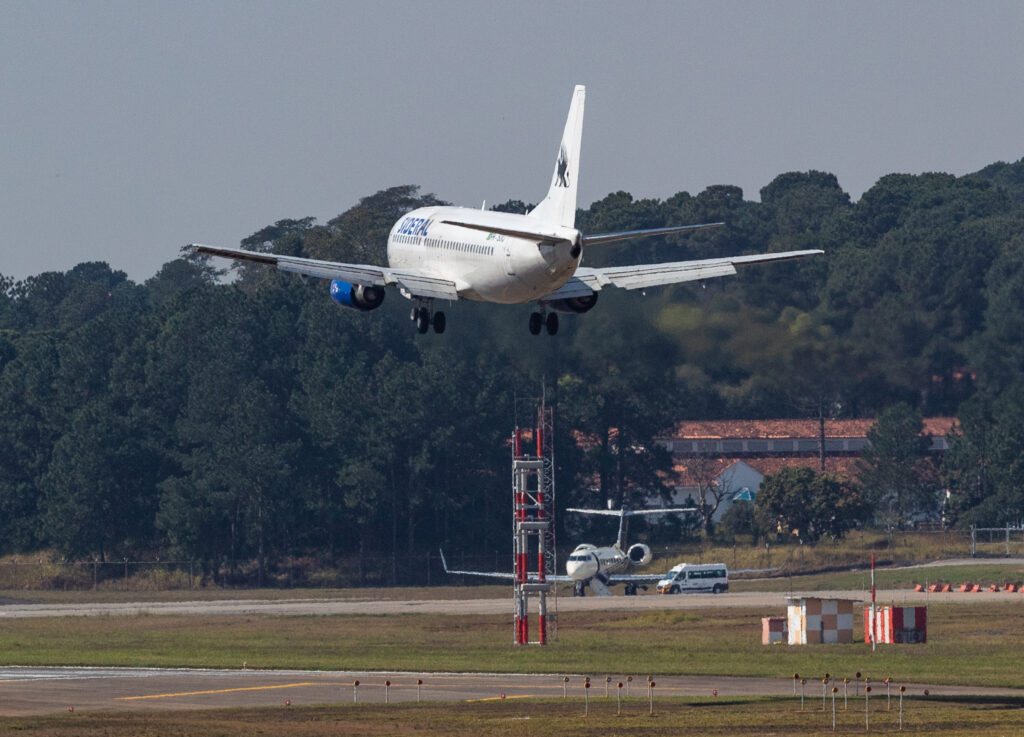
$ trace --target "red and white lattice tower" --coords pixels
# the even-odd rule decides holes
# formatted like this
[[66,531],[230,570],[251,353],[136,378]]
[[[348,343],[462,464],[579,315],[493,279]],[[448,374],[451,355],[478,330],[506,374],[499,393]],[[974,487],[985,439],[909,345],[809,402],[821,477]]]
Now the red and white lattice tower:
[[[547,577],[554,572],[556,564],[554,540],[554,491],[553,422],[551,409],[541,403],[537,413],[537,425],[529,429],[516,427],[513,439],[513,509],[514,577],[514,640],[516,644],[546,644],[548,620],[547,596],[552,587]],[[538,618],[537,639],[531,641],[529,635],[529,597],[535,595],[538,601]]]

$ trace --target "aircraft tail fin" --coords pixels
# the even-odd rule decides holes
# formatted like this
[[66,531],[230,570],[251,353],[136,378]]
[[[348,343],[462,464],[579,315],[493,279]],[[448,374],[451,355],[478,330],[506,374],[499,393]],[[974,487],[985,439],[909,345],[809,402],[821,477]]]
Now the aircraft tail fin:
[[558,153],[550,187],[546,197],[529,215],[534,218],[556,226],[574,227],[577,202],[577,190],[585,96],[585,86],[577,85],[574,90],[570,107]]

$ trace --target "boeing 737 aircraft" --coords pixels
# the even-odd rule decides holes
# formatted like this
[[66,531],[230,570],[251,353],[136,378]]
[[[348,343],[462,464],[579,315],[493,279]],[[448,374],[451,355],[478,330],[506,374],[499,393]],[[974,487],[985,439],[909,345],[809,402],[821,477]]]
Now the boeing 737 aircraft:
[[[625,508],[614,510],[567,508],[567,512],[618,517],[620,521],[617,539],[615,545],[600,547],[587,543],[579,544],[569,556],[566,565],[566,575],[547,576],[545,580],[553,582],[573,582],[575,596],[584,596],[588,585],[597,595],[608,596],[613,595],[608,586],[620,583],[625,584],[624,591],[626,595],[636,595],[638,586],[644,583],[657,581],[664,578],[664,574],[624,574],[625,570],[635,566],[646,566],[654,557],[649,545],[637,542],[624,551],[624,522],[628,516],[696,512],[696,508],[629,510]],[[514,573],[449,570],[442,550],[442,562],[446,573],[508,579],[514,578]],[[536,573],[530,573],[531,581],[535,581]]]
[[465,299],[506,304],[536,302],[538,307],[529,317],[530,333],[539,334],[544,327],[552,335],[558,331],[558,313],[585,313],[595,306],[601,288],[639,289],[735,274],[737,265],[794,259],[823,251],[805,250],[689,261],[592,269],[581,265],[586,250],[606,243],[720,226],[712,223],[584,236],[575,226],[585,86],[575,86],[547,197],[528,214],[514,214],[447,206],[428,207],[411,211],[394,224],[387,241],[388,266],[349,264],[190,243],[196,252],[272,266],[279,270],[331,280],[330,297],[343,306],[369,312],[382,304],[387,286],[394,286],[414,304],[410,315],[420,333],[445,331],[445,312],[435,309],[435,302]]

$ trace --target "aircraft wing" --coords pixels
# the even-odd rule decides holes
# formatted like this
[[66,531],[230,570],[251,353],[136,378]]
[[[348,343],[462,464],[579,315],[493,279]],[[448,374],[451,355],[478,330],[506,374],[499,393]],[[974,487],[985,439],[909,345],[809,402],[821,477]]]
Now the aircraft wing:
[[665,578],[668,574],[663,572],[655,574],[615,574],[607,576],[608,583],[618,583],[656,582]]
[[[469,575],[502,579],[507,580],[513,580],[515,577],[515,573],[471,571],[449,569],[447,565],[443,551],[439,551],[441,555],[442,562],[444,569],[447,574],[458,575]],[[567,575],[546,575],[545,580],[549,582],[571,582],[574,580]],[[530,583],[536,582],[537,578],[537,573],[531,570],[528,574]]]
[[639,289],[737,274],[735,266],[748,264],[790,260],[823,253],[820,249],[806,250],[760,254],[712,259],[617,267],[596,268],[580,267],[569,281],[558,290],[544,297],[545,301],[587,296],[608,286],[626,289]]
[[240,249],[216,247],[198,244],[189,244],[198,253],[207,254],[240,261],[252,262],[275,267],[279,270],[317,278],[343,281],[368,286],[397,286],[417,297],[455,300],[459,299],[455,282],[416,271],[368,265],[342,263],[251,251]]

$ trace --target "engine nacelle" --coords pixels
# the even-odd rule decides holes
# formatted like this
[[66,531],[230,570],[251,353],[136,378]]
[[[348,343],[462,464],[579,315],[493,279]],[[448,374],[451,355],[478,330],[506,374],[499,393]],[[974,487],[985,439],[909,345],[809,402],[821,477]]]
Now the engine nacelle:
[[363,311],[369,311],[380,307],[384,300],[385,294],[385,287],[375,286],[354,285],[348,282],[333,279],[330,286],[330,294],[332,299],[343,306],[357,309]]
[[589,295],[555,300],[550,301],[546,303],[551,309],[560,312],[581,314],[588,311],[596,305],[598,298],[598,293],[594,292]]
[[628,549],[627,554],[631,562],[635,565],[647,565],[652,559],[652,552],[649,546],[637,542]]

